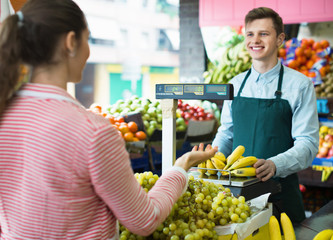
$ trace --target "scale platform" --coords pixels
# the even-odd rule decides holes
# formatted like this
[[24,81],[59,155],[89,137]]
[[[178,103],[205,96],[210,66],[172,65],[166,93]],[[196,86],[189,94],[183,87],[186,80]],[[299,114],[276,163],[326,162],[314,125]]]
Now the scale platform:
[[194,168],[192,168],[187,174],[194,176],[195,179],[201,179],[219,184],[221,184],[225,187],[229,188],[235,197],[240,196],[244,196],[248,200],[255,198],[266,193],[274,194],[280,192],[281,192],[281,185],[277,182],[271,179],[265,182],[260,181],[258,178],[252,177],[244,178],[246,177],[234,177],[224,176],[220,177],[216,175],[209,176],[201,173]]
[[192,170],[188,173],[193,176],[194,176],[195,179],[201,179],[212,182],[224,185],[224,186],[228,186],[243,187],[251,185],[261,181],[257,178],[251,177],[246,178],[244,177],[233,177],[225,176],[211,175],[209,176],[205,174],[203,174],[196,170]]

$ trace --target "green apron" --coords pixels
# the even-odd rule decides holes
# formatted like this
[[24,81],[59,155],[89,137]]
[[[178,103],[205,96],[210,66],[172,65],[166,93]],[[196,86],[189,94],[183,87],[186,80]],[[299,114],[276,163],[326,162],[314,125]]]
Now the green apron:
[[[292,121],[292,110],[287,100],[281,99],[281,88],[283,80],[283,66],[281,65],[277,90],[275,93],[276,98],[270,99],[264,99],[244,97],[240,96],[246,82],[251,73],[251,68],[248,72],[237,94],[232,103],[233,130],[234,132],[233,149],[242,144],[245,148],[244,156],[255,156],[258,158],[267,159],[286,151],[292,147],[294,142],[291,135]],[[299,187],[298,177],[295,173],[284,178],[274,177],[273,179],[277,181],[281,184],[281,192],[271,196],[269,200],[275,204],[282,212],[286,212],[293,222],[300,222],[305,219],[305,215],[302,197]]]

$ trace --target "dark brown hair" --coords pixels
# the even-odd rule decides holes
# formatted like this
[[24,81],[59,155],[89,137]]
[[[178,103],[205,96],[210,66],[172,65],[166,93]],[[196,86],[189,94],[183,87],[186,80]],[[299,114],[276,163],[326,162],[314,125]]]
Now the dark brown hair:
[[71,0],[28,0],[21,10],[23,16],[20,20],[19,14],[15,14],[7,17],[1,26],[0,39],[0,115],[8,102],[18,83],[20,72],[20,68],[21,64],[26,64],[32,67],[44,65],[55,64],[54,60],[55,52],[61,37],[73,30],[77,39],[81,40],[82,31],[88,28],[84,14],[78,6]]
[[277,35],[278,36],[282,33],[284,32],[284,28],[282,19],[277,12],[276,12],[270,8],[264,7],[258,7],[260,8],[255,8],[248,12],[248,13],[245,18],[245,25],[257,19],[261,19],[268,18],[272,19]]

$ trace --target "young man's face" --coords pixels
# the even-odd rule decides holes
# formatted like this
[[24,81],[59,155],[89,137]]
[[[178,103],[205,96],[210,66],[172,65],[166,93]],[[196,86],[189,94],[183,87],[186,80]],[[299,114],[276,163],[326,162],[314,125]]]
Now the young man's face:
[[274,27],[273,22],[271,18],[266,18],[262,19],[253,20],[253,21],[246,24],[245,29],[246,34],[245,35],[245,39],[246,47],[254,62],[255,61],[261,61],[266,63],[270,63],[276,61],[277,57],[277,52],[279,47],[283,43],[284,37],[284,33],[281,33],[278,37]]

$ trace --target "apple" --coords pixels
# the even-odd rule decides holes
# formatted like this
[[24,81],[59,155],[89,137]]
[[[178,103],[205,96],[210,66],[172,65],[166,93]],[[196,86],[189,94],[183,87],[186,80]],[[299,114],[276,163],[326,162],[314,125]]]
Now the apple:
[[148,136],[151,136],[152,135],[156,128],[154,126],[150,125],[146,130]]
[[329,149],[330,148],[324,147],[323,146],[319,148],[319,154],[325,157],[327,156]]
[[333,147],[331,147],[328,152],[327,157],[328,158],[332,158],[333,156]]
[[206,118],[207,120],[211,120],[215,118],[215,116],[211,113],[207,113]]
[[333,135],[327,134],[326,134],[324,138],[324,141],[327,142],[332,142],[333,140]]

